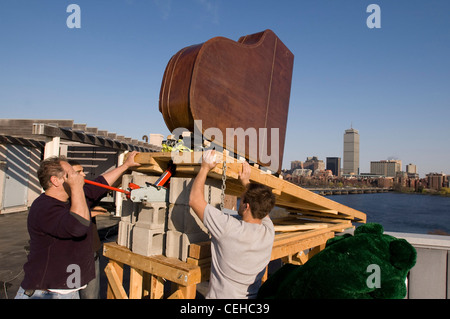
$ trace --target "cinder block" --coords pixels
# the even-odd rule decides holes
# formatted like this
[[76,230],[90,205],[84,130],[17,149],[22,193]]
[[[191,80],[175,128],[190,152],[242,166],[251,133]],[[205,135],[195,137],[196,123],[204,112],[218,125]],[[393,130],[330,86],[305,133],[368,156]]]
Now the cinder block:
[[199,218],[190,206],[181,204],[170,204],[169,207],[167,230],[173,230],[189,234],[194,233],[203,232],[208,233],[207,229]]
[[156,229],[165,230],[166,228],[168,212],[168,202],[144,202],[142,203],[138,203],[138,207],[137,220],[136,224],[142,227],[146,227],[150,229]]
[[[172,204],[179,204],[188,205],[190,193],[194,179],[192,178],[172,177],[170,183],[169,202]],[[204,189],[204,197],[206,201],[215,207],[219,207],[221,202],[221,191],[222,181],[217,179],[207,178]]]
[[124,221],[120,220],[122,221],[119,221],[118,229],[117,244],[124,247],[131,248],[131,235],[134,224],[130,223],[131,222]]
[[[131,174],[124,174],[122,177],[122,181],[121,188],[125,190],[129,189],[128,188],[129,182],[130,184],[133,180],[133,175]],[[122,198],[124,201],[124,203],[127,199],[125,194],[121,192]]]
[[131,249],[134,253],[146,256],[159,255],[163,254],[164,248],[164,240],[165,234],[163,230],[157,229],[149,229],[146,227],[141,227],[137,224],[133,227],[132,236],[132,247]]
[[132,223],[136,223],[137,217],[137,215],[139,211],[139,203],[135,203],[129,200],[125,200],[122,204],[121,220],[127,222]]
[[170,230],[166,232],[166,242],[164,254],[165,256],[173,258],[179,258],[180,254],[180,250],[182,245],[182,239],[181,237],[183,233],[181,232]]
[[196,243],[206,241],[210,239],[209,235],[203,232],[190,234],[186,234],[181,232],[175,231],[166,231],[166,240],[165,255],[168,257],[177,258],[183,261],[187,260],[189,249],[189,244]]

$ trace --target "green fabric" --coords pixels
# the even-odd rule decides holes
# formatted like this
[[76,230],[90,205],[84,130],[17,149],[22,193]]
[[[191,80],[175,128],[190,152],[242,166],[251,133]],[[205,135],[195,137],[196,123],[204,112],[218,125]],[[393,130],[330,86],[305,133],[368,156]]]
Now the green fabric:
[[405,279],[410,269],[416,264],[416,250],[406,240],[383,234],[383,228],[380,224],[368,223],[355,228],[354,235],[346,234],[342,236],[337,236],[327,241],[326,248],[314,256],[302,266],[287,264],[282,267],[272,275],[268,279],[261,287],[258,294],[258,298],[282,299],[369,299],[375,298],[388,299],[397,299],[406,297],[406,288]]

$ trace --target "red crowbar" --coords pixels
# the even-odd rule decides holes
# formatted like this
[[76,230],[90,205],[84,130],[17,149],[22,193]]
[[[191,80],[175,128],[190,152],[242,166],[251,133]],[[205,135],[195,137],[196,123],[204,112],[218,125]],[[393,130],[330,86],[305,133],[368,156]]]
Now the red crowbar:
[[[167,169],[155,183],[154,186],[158,187],[158,188],[163,186],[169,181],[170,177],[174,174],[176,167],[173,163],[169,162],[169,166]],[[85,183],[93,185],[107,189],[119,192],[126,194],[126,198],[130,198],[131,192],[129,191],[120,189],[96,182],[85,179]],[[133,190],[141,188],[140,186],[133,183],[129,183],[129,189]]]
[[131,193],[132,192],[128,191],[113,187],[107,185],[92,181],[85,179],[85,183],[101,187],[107,189],[119,192],[126,194],[127,197],[129,197]]

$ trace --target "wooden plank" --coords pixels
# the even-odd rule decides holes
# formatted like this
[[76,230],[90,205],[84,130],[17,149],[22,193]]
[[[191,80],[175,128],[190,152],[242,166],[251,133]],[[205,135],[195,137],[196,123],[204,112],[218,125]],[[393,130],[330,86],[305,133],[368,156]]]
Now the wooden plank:
[[[109,264],[110,263],[115,270],[115,271],[118,276],[119,280],[119,282],[122,282],[123,276],[123,263],[120,263],[116,261],[110,260]],[[115,297],[111,286],[109,282],[108,281],[107,292],[107,299],[115,299]]]
[[322,244],[311,249],[309,253],[308,252],[308,256],[309,260],[311,258],[318,253],[324,249],[325,249],[326,245],[324,242],[323,244]]
[[188,263],[199,266],[210,265],[211,263],[211,257],[209,257],[202,259],[197,259],[190,257],[188,257],[186,261]]
[[[351,223],[345,222],[334,224],[328,224],[326,228],[325,227],[321,228],[302,231],[295,231],[291,232],[277,233],[274,240],[273,249],[275,249],[284,245],[287,245],[312,238],[319,235],[336,232],[341,232],[346,229],[355,227]],[[189,246],[189,257],[193,259],[205,259],[211,256],[211,247],[210,249],[211,242],[209,241],[198,243],[194,243]]]
[[[292,256],[304,250],[316,247],[317,246],[323,248],[327,240],[334,237],[334,232],[328,230],[327,232],[314,236],[310,236],[306,238],[303,236],[291,236],[289,240],[275,241],[272,249],[271,260],[273,260],[285,257],[290,257],[292,261]],[[211,258],[209,257],[198,260],[189,256],[187,262],[197,265],[201,268],[202,278],[201,276],[202,282],[209,279],[211,266]],[[205,251],[210,253],[210,246],[205,244],[210,242],[206,242],[199,246],[202,250],[201,254],[206,254]],[[308,259],[304,255],[303,260]],[[197,244],[191,244],[192,246]]]
[[203,259],[211,256],[210,245],[210,241],[204,241],[206,242],[202,242],[191,244],[190,243],[189,250],[189,257],[191,257],[195,259]]
[[350,220],[353,218],[350,216],[342,215],[338,214],[338,216],[331,214],[321,212],[307,211],[303,211],[305,212],[301,212],[302,216],[309,217],[320,217],[337,218]]
[[151,277],[152,275],[146,272],[143,272],[143,288],[142,286],[143,292],[143,298],[146,299],[150,298],[151,292]]
[[175,258],[171,258],[160,255],[148,257],[133,253],[127,247],[120,246],[115,243],[105,243],[103,251],[104,256],[111,259],[160,277],[164,278],[175,283],[186,286],[199,283],[201,275],[199,266],[188,264]]
[[173,294],[168,297],[168,299],[185,299],[185,298],[181,290],[179,289],[177,289]]
[[129,299],[142,299],[143,293],[143,271],[135,268],[131,268],[130,271],[130,282]]
[[181,293],[185,300],[186,299],[195,299],[196,295],[196,286],[195,284],[193,285],[186,286],[180,285],[178,285],[178,289]]
[[312,221],[323,222],[328,224],[343,223],[351,223],[351,220],[347,219],[345,219],[335,218],[330,216],[326,216],[318,215],[320,216],[306,215],[297,215],[296,218],[299,221],[307,222],[308,221]]
[[300,251],[321,245],[324,245],[328,239],[334,237],[334,232],[329,232],[324,234],[323,234],[310,238],[292,242],[287,244],[279,245],[274,244],[271,256],[271,260],[274,260],[297,253]]
[[150,299],[161,299],[163,298],[164,290],[164,279],[160,277],[151,275],[150,282]]
[[[250,181],[260,183],[271,187],[272,189],[281,190],[281,195],[277,197],[277,205],[284,205],[292,207],[307,208],[316,211],[321,211],[325,213],[331,213],[335,214],[338,212],[352,217],[355,219],[365,222],[366,218],[365,214],[356,210],[326,198],[320,195],[302,188],[299,186],[278,178],[272,175],[262,173],[257,168],[251,167]],[[241,163],[235,163],[227,166],[227,176],[229,171],[234,171],[237,175],[241,168]],[[216,167],[216,173],[221,173],[220,166]]]
[[[337,218],[350,218],[358,222],[366,222],[366,214],[341,204],[282,179],[270,174],[265,173],[257,167],[251,166],[250,181],[266,185],[271,188],[276,196],[276,206],[312,211],[331,215],[336,215]],[[227,194],[234,195],[240,195],[244,189],[239,183],[238,179],[239,173],[242,169],[242,162],[228,156],[226,157]],[[150,170],[162,172],[167,168],[167,164],[172,158],[177,158],[173,153],[141,153],[139,157],[135,158],[137,162],[142,162],[143,166],[135,170],[145,171],[145,163],[152,162]],[[183,163],[177,167],[177,176],[196,176],[200,168],[201,152],[186,153],[184,160],[179,160],[179,164]],[[215,168],[210,171],[208,175],[213,178],[222,178],[223,164],[221,161]],[[217,153],[218,160],[222,161],[224,157],[221,153]],[[189,164],[187,158],[192,159]],[[153,157],[154,163],[149,159]]]
[[303,224],[301,225],[274,225],[274,228],[276,232],[290,232],[304,230],[308,230],[322,228],[327,228],[327,225],[325,224]]
[[117,273],[115,268],[112,263],[108,263],[106,267],[105,268],[105,273],[108,279],[108,282],[111,288],[114,295],[115,299],[128,299],[128,298],[124,289],[122,285],[122,281]]
[[301,265],[305,264],[309,259],[307,254],[303,253],[303,251],[302,251],[293,256],[293,261],[296,262]]
[[201,281],[203,282],[209,280],[210,276],[211,266],[211,257],[209,257],[202,259],[197,259],[190,257],[188,257],[186,262],[192,264],[199,266],[201,270]]
[[281,245],[290,243],[294,241],[304,240],[318,235],[330,232],[341,232],[345,230],[345,229],[354,228],[353,224],[345,223],[339,223],[341,224],[331,225],[326,228],[319,229],[300,232],[288,232],[284,233],[276,234],[274,242],[274,246],[277,245]]

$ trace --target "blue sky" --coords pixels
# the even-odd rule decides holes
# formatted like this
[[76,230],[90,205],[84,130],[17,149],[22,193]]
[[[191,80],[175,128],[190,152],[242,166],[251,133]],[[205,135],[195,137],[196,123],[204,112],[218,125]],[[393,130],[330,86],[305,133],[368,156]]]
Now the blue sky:
[[[360,172],[370,172],[370,161],[392,158],[402,159],[404,168],[407,163],[417,164],[420,175],[435,171],[450,174],[450,149],[449,145],[450,119],[450,1],[416,0],[304,0],[289,1],[181,0],[42,0],[38,1],[0,0],[0,118],[39,118],[68,119],[137,139],[150,133],[170,134],[158,109],[159,90],[165,67],[171,56],[186,46],[204,42],[217,35],[237,41],[240,36],[272,29],[295,56],[283,167],[288,168],[291,160],[305,160],[307,156],[317,156],[324,161],[327,156],[343,156],[343,134],[351,125],[360,132]],[[381,29],[368,29],[366,7],[372,3],[379,4],[381,11]],[[81,29],[69,29],[66,24],[68,5],[74,3],[81,7]]]

